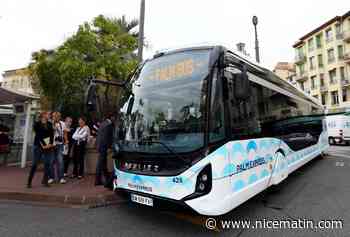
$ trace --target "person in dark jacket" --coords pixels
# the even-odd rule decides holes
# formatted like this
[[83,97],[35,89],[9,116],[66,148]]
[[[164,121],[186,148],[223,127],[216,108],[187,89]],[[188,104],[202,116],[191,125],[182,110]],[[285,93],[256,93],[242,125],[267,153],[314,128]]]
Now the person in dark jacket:
[[48,120],[48,112],[44,112],[40,114],[39,121],[34,124],[34,129],[35,135],[33,149],[33,157],[32,166],[29,175],[27,185],[28,189],[32,187],[32,180],[34,177],[37,167],[37,165],[41,159],[44,163],[44,175],[42,180],[42,184],[47,187],[49,187],[48,181],[50,172],[50,165],[52,157],[54,146],[53,144],[54,140],[54,130],[52,124]]
[[[96,170],[96,175],[95,184],[96,186],[101,185],[108,182],[109,178],[109,174],[107,166],[107,162],[108,148],[112,146],[113,141],[114,127],[113,121],[114,123],[114,116],[111,114],[107,114],[109,115],[105,116],[105,120],[101,123],[97,133],[97,137],[96,142],[97,150],[99,154],[99,157],[97,161]],[[106,181],[102,182],[102,173],[104,174],[105,180]]]
[[0,124],[0,160],[3,160],[3,165],[6,165],[7,163],[8,154],[10,153],[10,140],[8,134],[9,129],[5,126]]

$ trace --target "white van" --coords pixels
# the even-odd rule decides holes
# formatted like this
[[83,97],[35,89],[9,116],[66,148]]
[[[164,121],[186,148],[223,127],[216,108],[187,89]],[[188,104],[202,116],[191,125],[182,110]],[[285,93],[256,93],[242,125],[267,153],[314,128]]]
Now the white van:
[[328,134],[329,145],[330,144],[345,143],[349,145],[350,143],[350,115],[342,114],[338,114],[336,115],[327,115],[326,118]]

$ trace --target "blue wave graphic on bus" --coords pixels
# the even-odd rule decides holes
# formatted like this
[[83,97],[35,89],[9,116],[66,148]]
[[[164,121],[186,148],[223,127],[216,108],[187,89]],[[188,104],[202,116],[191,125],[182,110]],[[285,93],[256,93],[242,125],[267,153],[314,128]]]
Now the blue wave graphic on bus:
[[[326,133],[322,133],[317,144],[302,150],[296,152],[290,149],[287,144],[280,140],[275,138],[263,138],[229,142],[207,156],[178,176],[170,177],[162,177],[139,175],[125,172],[115,169],[115,173],[118,181],[117,184],[118,188],[122,188],[134,190],[140,189],[144,192],[160,196],[179,200],[188,195],[194,192],[198,174],[209,162],[212,166],[212,174],[213,180],[220,179],[227,177],[232,177],[232,188],[234,192],[238,192],[248,186],[270,177],[275,174],[286,171],[293,164],[322,150],[328,145],[328,141]],[[285,153],[284,159],[277,162],[274,153],[280,149]],[[174,182],[174,177],[182,181],[178,183]]]

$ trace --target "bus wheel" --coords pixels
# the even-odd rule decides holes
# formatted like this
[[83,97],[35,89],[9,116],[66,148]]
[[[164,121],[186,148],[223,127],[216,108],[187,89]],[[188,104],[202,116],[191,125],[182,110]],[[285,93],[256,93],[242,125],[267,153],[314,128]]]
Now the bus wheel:
[[320,159],[324,159],[328,154],[324,152],[320,152],[322,153],[316,158]]
[[330,145],[334,145],[335,143],[335,139],[332,137],[331,137],[327,140],[329,140],[329,143]]

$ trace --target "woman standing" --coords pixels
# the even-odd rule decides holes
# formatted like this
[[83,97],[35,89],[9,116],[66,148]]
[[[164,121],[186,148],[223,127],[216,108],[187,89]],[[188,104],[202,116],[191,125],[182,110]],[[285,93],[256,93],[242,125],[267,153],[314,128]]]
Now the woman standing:
[[71,155],[72,152],[71,152],[73,145],[74,142],[72,137],[74,130],[73,132],[72,123],[72,118],[70,117],[66,117],[65,120],[64,142],[63,156],[64,162],[64,177],[66,177],[68,176],[67,172],[68,173],[69,166],[72,158]]
[[87,141],[90,134],[90,130],[88,126],[86,124],[86,119],[80,116],[79,121],[79,126],[74,133],[72,137],[74,141],[74,156],[73,154],[74,160],[73,158],[74,165],[72,178],[76,178],[77,177],[79,179],[83,178],[84,174],[85,153]]
[[35,136],[33,148],[33,158],[32,167],[28,178],[27,187],[30,188],[32,187],[32,180],[35,174],[37,167],[38,162],[43,159],[44,165],[44,175],[42,180],[42,184],[47,187],[49,186],[48,182],[50,171],[50,165],[53,153],[54,132],[52,124],[48,120],[49,114],[46,112],[42,112],[39,117],[39,121],[34,124],[34,128]]

